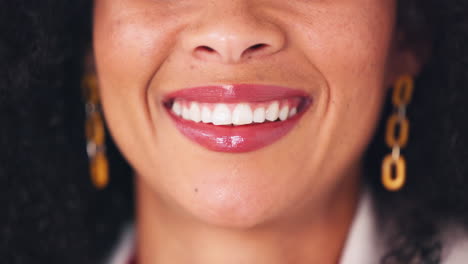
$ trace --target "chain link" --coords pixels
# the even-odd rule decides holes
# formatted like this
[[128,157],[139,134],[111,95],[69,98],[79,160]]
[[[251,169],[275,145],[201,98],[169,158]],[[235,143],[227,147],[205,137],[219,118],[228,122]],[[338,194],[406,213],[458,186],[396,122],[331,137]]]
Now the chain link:
[[404,76],[398,80],[393,91],[392,100],[394,108],[394,112],[390,117],[387,123],[386,134],[386,142],[389,148],[393,151],[385,157],[382,166],[382,180],[385,187],[391,191],[396,191],[402,188],[406,179],[406,162],[401,152],[408,142],[409,134],[409,122],[407,118],[407,106],[411,101],[414,88],[413,80],[411,76]]
[[89,75],[84,77],[82,84],[85,98],[85,109],[86,119],[85,127],[87,144],[86,145],[87,154],[90,166],[90,173],[94,186],[99,189],[103,189],[108,184],[109,178],[109,167],[106,155],[105,140],[105,131],[98,91],[98,83],[96,77],[93,75]]

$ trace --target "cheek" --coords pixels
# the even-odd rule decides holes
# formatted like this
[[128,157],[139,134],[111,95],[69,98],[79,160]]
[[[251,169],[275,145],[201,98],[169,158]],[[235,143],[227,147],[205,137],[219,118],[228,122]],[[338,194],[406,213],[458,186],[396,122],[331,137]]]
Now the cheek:
[[[94,15],[93,44],[96,69],[99,80],[101,97],[107,123],[114,138],[129,161],[140,159],[144,154],[135,147],[135,143],[139,141],[136,137],[147,142],[153,135],[153,128],[147,114],[149,112],[148,89],[153,77],[168,54],[173,44],[175,28],[179,26],[173,18],[156,8],[149,9],[141,5],[146,1],[106,0],[97,0],[95,4]],[[170,23],[162,23],[165,21],[173,21]]]
[[301,29],[305,33],[303,43],[307,43],[306,51],[308,59],[314,63],[330,84],[340,80],[353,81],[360,79],[364,81],[381,78],[384,73],[394,28],[394,7],[391,1],[382,1],[382,4],[356,4],[342,10],[332,10],[324,11],[317,16],[312,24],[306,24]]
[[388,58],[390,52],[394,26],[393,13],[387,10],[394,10],[388,6],[377,10],[372,10],[366,13],[373,16],[358,13],[355,18],[344,19],[342,26],[335,26],[339,31],[335,34],[340,37],[340,41],[335,41],[323,55],[328,57],[329,64],[324,69],[329,84],[330,104],[330,114],[344,126],[348,128],[346,135],[349,139],[362,140],[361,144],[367,144],[371,133],[374,129],[386,90],[384,84],[386,79]]
[[387,64],[394,32],[394,3],[390,1],[382,1],[380,5],[373,1],[359,1],[364,3],[362,9],[355,6],[319,13],[315,23],[308,23],[297,30],[308,33],[302,35],[300,43],[308,43],[301,47],[308,60],[312,62],[327,84],[322,94],[323,112],[323,117],[318,124],[311,124],[309,129],[313,131],[315,126],[319,128],[319,136],[321,145],[319,150],[308,147],[311,154],[311,158],[314,168],[321,168],[328,173],[328,181],[341,181],[336,177],[342,177],[347,169],[354,165],[359,163],[377,125],[386,90],[384,86],[387,72]]
[[[94,28],[93,33],[95,57],[98,69],[99,79],[104,82],[104,88],[108,87],[107,83],[114,79],[118,80],[118,84],[114,87],[145,87],[151,77],[158,66],[164,59],[170,48],[172,38],[170,32],[175,32],[169,28],[178,26],[174,23],[161,23],[164,21],[174,21],[169,17],[154,11],[151,13],[143,11],[137,6],[125,7],[115,6],[107,0],[96,1],[94,20]],[[106,78],[111,75],[114,78]]]

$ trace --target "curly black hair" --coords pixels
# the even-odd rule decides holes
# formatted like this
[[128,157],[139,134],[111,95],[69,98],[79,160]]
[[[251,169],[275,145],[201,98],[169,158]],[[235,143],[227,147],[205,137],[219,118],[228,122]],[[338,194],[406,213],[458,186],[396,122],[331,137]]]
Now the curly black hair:
[[[3,0],[0,5],[0,259],[2,263],[14,264],[25,263],[100,263],[115,243],[123,226],[133,218],[133,184],[130,169],[111,140],[107,141],[112,177],[110,185],[103,191],[97,190],[90,184],[84,136],[84,110],[80,86],[84,57],[90,46],[92,1],[34,0]],[[371,187],[382,226],[389,225],[396,227],[384,263],[439,263],[441,247],[440,231],[450,223],[455,223],[463,228],[468,229],[468,77],[468,0],[400,0],[398,12],[399,27],[405,32],[408,45],[419,46],[424,43],[431,47],[431,55],[422,73],[417,79],[414,100],[410,107],[411,133],[410,142],[404,153],[407,158],[409,178],[403,190],[391,194],[382,188],[379,177],[381,160],[388,151],[383,142],[384,117],[366,155],[366,181]],[[387,116],[392,109],[388,105],[382,116]]]

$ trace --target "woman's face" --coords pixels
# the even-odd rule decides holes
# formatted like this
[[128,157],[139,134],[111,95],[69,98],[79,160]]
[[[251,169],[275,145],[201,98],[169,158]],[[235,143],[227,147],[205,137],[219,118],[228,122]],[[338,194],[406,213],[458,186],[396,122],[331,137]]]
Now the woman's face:
[[[124,155],[134,168],[139,184],[154,194],[162,204],[207,222],[232,226],[253,226],[305,211],[358,185],[361,159],[376,126],[386,90],[400,73],[397,69],[399,54],[395,44],[396,0],[123,0],[95,0],[94,23],[94,51],[105,116],[112,135]],[[279,110],[287,121],[261,122],[266,118],[275,119],[275,101],[279,102]],[[255,123],[248,125],[226,125],[232,122]],[[193,102],[198,102],[198,112],[206,111],[205,116],[198,114]],[[207,123],[195,122],[203,117]],[[298,114],[290,113],[294,107]],[[176,109],[170,110],[177,101]]]

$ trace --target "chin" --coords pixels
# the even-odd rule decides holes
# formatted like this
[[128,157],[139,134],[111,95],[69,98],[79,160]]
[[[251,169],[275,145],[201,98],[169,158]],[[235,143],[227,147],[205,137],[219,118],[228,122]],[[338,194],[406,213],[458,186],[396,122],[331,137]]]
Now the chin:
[[288,196],[283,188],[277,188],[273,180],[265,181],[264,174],[252,173],[246,173],[237,174],[236,177],[229,175],[206,177],[201,181],[193,185],[197,187],[193,188],[190,197],[179,197],[181,203],[186,211],[201,222],[226,228],[247,229],[258,227],[263,225],[275,219],[281,215],[282,207],[286,202],[281,198]]
[[213,192],[202,195],[203,196],[196,200],[197,204],[191,208],[195,217],[207,224],[214,225],[226,228],[249,229],[263,225],[273,218],[270,210],[271,206],[271,202],[258,197],[252,198],[251,195],[239,194],[243,191],[226,190],[226,188],[221,187]]

